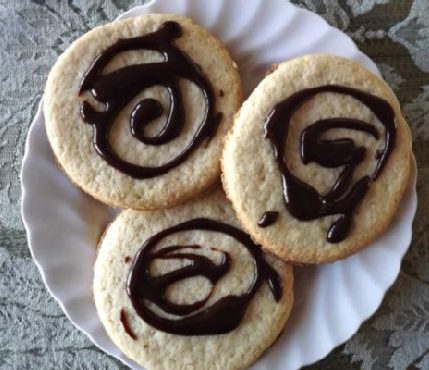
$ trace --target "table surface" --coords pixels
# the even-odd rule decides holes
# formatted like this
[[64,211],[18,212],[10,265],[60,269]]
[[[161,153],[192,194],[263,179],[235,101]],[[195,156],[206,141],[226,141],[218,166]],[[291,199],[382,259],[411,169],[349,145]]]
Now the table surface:
[[[143,2],[136,0],[14,0],[0,0],[0,237],[0,369],[126,369],[119,362],[100,351],[68,321],[55,301],[46,291],[27,247],[26,237],[20,214],[20,193],[19,174],[26,135],[42,94],[46,77],[57,56],[76,38],[95,26],[115,19],[119,13]],[[305,369],[429,369],[429,267],[429,194],[428,190],[429,174],[429,0],[294,0],[297,4],[321,15],[331,24],[350,35],[358,46],[376,62],[384,77],[395,91],[401,102],[403,111],[413,131],[413,143],[419,171],[418,182],[419,206],[413,228],[413,243],[402,264],[401,273],[378,310],[347,343],[337,348],[326,358]]]

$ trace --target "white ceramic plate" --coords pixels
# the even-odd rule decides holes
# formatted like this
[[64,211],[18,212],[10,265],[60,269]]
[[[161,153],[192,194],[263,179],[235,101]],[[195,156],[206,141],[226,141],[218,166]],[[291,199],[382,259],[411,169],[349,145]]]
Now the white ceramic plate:
[[[23,218],[32,255],[51,294],[55,297],[70,320],[100,348],[135,369],[142,369],[123,355],[107,336],[97,315],[91,292],[93,265],[96,256],[95,245],[106,224],[114,217],[116,211],[90,198],[79,190],[58,170],[46,137],[43,114],[39,108],[28,135],[22,170]],[[290,320],[284,333],[272,348],[254,365],[253,369],[293,370],[322,358],[336,346],[347,340],[378,307],[386,291],[398,275],[401,259],[411,242],[411,225],[416,208],[415,171],[396,218],[387,232],[370,247],[350,258],[332,264],[296,269],[296,303]],[[283,0],[158,0],[147,5],[133,8],[119,18],[131,17],[147,13],[174,13],[186,15],[205,27],[226,44],[240,67],[246,93],[250,92],[271,64],[307,53],[322,52],[340,55],[357,61],[375,73],[379,73],[374,63],[357,49],[353,42],[343,33],[331,27],[319,16],[298,8]]]

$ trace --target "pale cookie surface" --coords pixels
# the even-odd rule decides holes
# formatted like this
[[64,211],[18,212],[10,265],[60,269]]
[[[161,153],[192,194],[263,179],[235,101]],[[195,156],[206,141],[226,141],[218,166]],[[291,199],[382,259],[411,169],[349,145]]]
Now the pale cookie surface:
[[[55,156],[63,170],[75,184],[94,197],[112,206],[137,209],[157,209],[169,207],[185,201],[213,185],[219,175],[220,169],[219,161],[224,137],[232,122],[233,115],[241,104],[241,86],[237,69],[223,45],[202,28],[186,18],[173,15],[151,15],[119,21],[95,28],[77,40],[61,55],[49,74],[46,86],[43,105],[47,134]],[[172,44],[182,52],[186,54],[203,75],[212,88],[214,100],[214,112],[223,114],[210,139],[203,139],[183,162],[172,168],[167,173],[148,178],[137,178],[123,172],[111,165],[97,153],[93,145],[94,125],[84,122],[81,112],[81,105],[85,101],[98,112],[106,108],[100,100],[95,100],[88,89],[79,95],[82,80],[96,58],[119,40],[144,36],[157,31],[169,20],[178,23],[182,30],[182,35],[173,39]],[[154,167],[161,166],[175,158],[190,144],[204,117],[207,108],[202,89],[188,79],[180,78],[178,82],[184,114],[184,125],[178,136],[160,145],[145,144],[131,133],[130,126],[131,113],[143,99],[155,100],[162,105],[162,115],[144,126],[144,136],[151,137],[158,135],[165,125],[170,108],[170,97],[165,86],[157,85],[142,87],[114,118],[107,140],[112,151],[122,160],[139,166]],[[118,70],[144,63],[164,63],[163,55],[156,51],[135,50],[117,53],[99,73],[112,75]]]
[[[244,227],[257,242],[283,259],[301,263],[321,263],[346,257],[367,245],[385,231],[396,211],[407,184],[410,170],[411,148],[410,130],[401,113],[398,101],[388,86],[381,80],[358,64],[342,58],[326,55],[308,55],[281,64],[262,81],[242,107],[227,138],[222,159],[222,178],[224,187]],[[269,115],[277,104],[304,89],[319,87],[327,85],[337,85],[356,89],[386,100],[395,113],[396,139],[392,151],[379,175],[370,185],[366,194],[352,214],[350,230],[343,240],[335,243],[327,241],[327,230],[338,219],[338,215],[325,216],[302,222],[291,215],[285,204],[284,186],[272,143],[265,135],[265,125]],[[367,106],[350,95],[330,92],[321,92],[308,99],[291,117],[283,158],[290,172],[300,180],[311,186],[323,197],[335,183],[344,167],[328,168],[313,162],[303,164],[300,149],[302,131],[317,121],[332,118],[345,118],[356,119],[375,127],[379,135],[378,140],[366,132],[341,128],[328,130],[321,136],[321,140],[352,139],[355,145],[365,148],[364,160],[354,169],[351,186],[366,175],[371,175],[375,169],[377,152],[385,148],[385,128]],[[258,227],[258,222],[266,211],[278,212],[278,219],[268,227]]]
[[[127,293],[127,281],[136,253],[149,238],[162,231],[184,222],[198,218],[204,218],[241,228],[223,192],[217,190],[210,195],[186,204],[167,210],[141,212],[132,210],[124,210],[108,228],[102,240],[95,265],[94,282],[94,295],[98,314],[108,334],[123,353],[149,370],[156,369],[215,369],[224,370],[245,368],[254,362],[279,336],[289,315],[293,300],[293,268],[274,256],[263,253],[263,259],[277,272],[282,289],[282,296],[276,301],[266,281],[262,282],[247,307],[241,322],[235,329],[224,334],[210,335],[178,335],[159,330],[148,324],[138,315]],[[157,246],[156,251],[172,246],[201,246],[202,250],[184,249],[187,253],[196,253],[206,256],[216,264],[220,264],[221,254],[225,252],[229,255],[231,262],[229,269],[214,286],[213,293],[202,309],[209,308],[223,297],[234,295],[239,296],[251,286],[255,276],[255,261],[245,247],[235,239],[221,232],[193,229],[173,234],[161,240]],[[207,279],[197,276],[171,284],[166,292],[167,300],[179,304],[190,304],[203,299],[209,293],[212,286]],[[157,259],[152,262],[149,268],[151,276],[159,276],[187,265],[190,261]],[[158,306],[151,303],[150,307],[159,317],[176,318],[162,311]],[[121,311],[125,313],[129,330],[120,322]]]

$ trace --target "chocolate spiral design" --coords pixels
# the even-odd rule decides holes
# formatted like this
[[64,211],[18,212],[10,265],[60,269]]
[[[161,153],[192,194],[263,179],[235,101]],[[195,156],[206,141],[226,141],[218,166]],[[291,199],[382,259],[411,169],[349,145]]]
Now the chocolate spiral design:
[[[162,331],[173,334],[188,335],[199,335],[222,334],[227,333],[235,329],[240,323],[248,305],[263,281],[267,282],[274,297],[278,302],[282,294],[282,289],[279,275],[264,259],[260,247],[254,243],[250,237],[242,231],[228,224],[205,218],[197,218],[176,225],[160,232],[147,239],[141,249],[137,252],[128,278],[127,291],[133,306],[142,319],[150,325]],[[230,295],[221,298],[209,307],[204,307],[211,295],[216,284],[230,270],[231,258],[227,252],[211,248],[223,254],[219,265],[203,255],[188,251],[203,248],[197,245],[180,246],[176,245],[165,247],[154,251],[157,245],[163,238],[179,232],[191,230],[202,230],[222,233],[232,237],[240,242],[242,246],[248,250],[253,259],[254,277],[250,286],[242,295]],[[189,304],[176,304],[167,299],[165,293],[169,286],[181,280],[196,276],[203,276],[211,282],[212,288],[209,294],[202,300]],[[186,266],[159,276],[151,276],[150,271],[150,264],[157,259],[189,260],[190,264]],[[152,302],[166,313],[178,316],[178,320],[160,316],[148,307],[148,302]]]
[[[182,36],[182,28],[177,22],[167,21],[158,30],[145,36],[119,40],[108,48],[97,57],[83,78],[80,89],[80,94],[89,89],[96,100],[105,104],[105,111],[97,111],[86,101],[82,102],[81,113],[84,121],[94,127],[93,145],[97,153],[112,166],[123,173],[138,179],[150,178],[164,174],[187,159],[193,150],[198,147],[203,140],[214,135],[221,118],[222,114],[214,112],[215,101],[212,87],[199,68],[186,54],[172,44],[173,40]],[[134,107],[130,119],[130,129],[133,136],[143,143],[156,146],[166,144],[180,135],[185,123],[185,114],[179,84],[180,78],[190,80],[201,89],[205,100],[205,111],[204,116],[192,139],[178,155],[163,165],[151,167],[141,166],[123,160],[115,153],[109,142],[109,133],[115,119],[121,110],[137,95],[145,89],[158,85],[165,87],[169,95],[170,107],[165,125],[156,136],[150,137],[145,134],[145,126],[159,117],[163,113],[163,108],[160,102],[154,99],[143,99]],[[160,52],[165,61],[158,63],[146,63],[127,66],[106,74],[102,74],[104,68],[119,53],[134,50],[148,50]]]
[[[283,182],[283,193],[286,206],[292,216],[302,221],[309,221],[323,216],[340,214],[340,216],[329,228],[327,234],[327,241],[337,243],[345,239],[349,232],[351,226],[352,214],[366,194],[370,185],[382,171],[392,151],[396,138],[395,113],[387,101],[378,97],[363,91],[347,87],[335,85],[326,85],[318,87],[304,89],[292,95],[275,106],[268,116],[265,125],[265,135],[271,142]],[[326,131],[336,128],[345,128],[362,131],[378,139],[379,133],[375,127],[360,120],[347,118],[332,118],[317,121],[303,130],[300,143],[302,163],[314,162],[324,167],[331,168],[343,167],[339,177],[327,194],[323,196],[313,187],[294,176],[288,168],[283,155],[290,122],[293,115],[302,105],[306,101],[315,95],[324,92],[328,92],[349,95],[368,107],[375,115],[384,127],[385,148],[377,153],[375,159],[377,163],[375,169],[372,174],[363,177],[351,185],[353,173],[357,165],[365,159],[365,148],[356,146],[352,139],[344,138],[329,140],[320,138]]]

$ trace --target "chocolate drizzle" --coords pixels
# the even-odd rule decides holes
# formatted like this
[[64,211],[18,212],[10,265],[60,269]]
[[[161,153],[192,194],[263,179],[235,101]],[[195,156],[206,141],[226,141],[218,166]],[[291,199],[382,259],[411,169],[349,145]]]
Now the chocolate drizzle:
[[[250,237],[242,231],[230,225],[205,218],[199,218],[181,223],[162,231],[149,238],[135,256],[128,279],[127,292],[132,302],[134,308],[144,321],[156,328],[167,333],[185,335],[207,335],[228,333],[236,328],[240,323],[248,305],[263,281],[267,282],[276,301],[280,301],[282,290],[279,274],[264,260],[260,247],[254,243]],[[154,250],[159,242],[164,238],[176,233],[191,230],[202,230],[222,233],[232,237],[241,243],[250,253],[254,262],[254,278],[250,287],[240,295],[230,295],[221,298],[209,307],[203,307],[211,296],[215,285],[230,270],[231,260],[229,253],[212,248],[223,255],[220,263],[216,264],[206,256],[191,252],[202,247],[197,245],[182,246],[176,245]],[[165,292],[170,285],[187,278],[197,276],[203,276],[211,282],[212,288],[209,294],[203,299],[191,304],[177,304],[170,301],[166,298]],[[191,262],[186,266],[159,276],[152,276],[149,271],[151,263],[157,259],[164,259],[187,260]],[[175,320],[160,316],[148,307],[148,302],[152,302],[166,313],[180,317]]]
[[132,330],[130,326],[128,321],[127,316],[125,309],[121,309],[120,314],[120,320],[125,332],[134,340],[137,340],[137,336],[135,334]]
[[276,222],[278,217],[279,213],[275,211],[268,211],[264,213],[261,218],[258,222],[258,226],[264,228]]
[[[371,182],[375,180],[383,169],[389,157],[395,142],[396,133],[395,122],[395,113],[387,101],[368,93],[348,87],[333,85],[326,85],[318,87],[305,89],[292,95],[275,106],[268,116],[265,125],[265,136],[271,141],[279,169],[282,175],[284,200],[287,208],[291,215],[302,221],[309,221],[323,216],[340,214],[339,218],[329,227],[327,234],[327,241],[337,243],[343,240],[348,235],[351,224],[352,214],[366,194]],[[356,119],[342,118],[331,118],[318,121],[304,129],[301,136],[301,158],[304,164],[314,162],[322,166],[329,168],[343,167],[338,179],[326,195],[320,195],[315,188],[307,184],[292,174],[288,168],[284,156],[284,151],[290,122],[293,115],[302,105],[305,101],[322,92],[328,92],[348,95],[364,104],[373,112],[385,129],[385,148],[376,154],[375,159],[377,163],[373,174],[362,177],[355,184],[351,184],[353,173],[357,165],[362,162],[365,156],[365,148],[356,146],[352,140],[348,138],[329,140],[320,138],[327,131],[334,128],[347,128],[365,132],[377,139],[379,135],[375,127]]]
[[[164,174],[184,161],[201,143],[205,139],[214,135],[221,118],[222,114],[214,111],[215,104],[213,88],[198,66],[192,62],[186,54],[173,45],[172,41],[182,36],[182,28],[178,23],[170,21],[165,23],[156,31],[144,36],[126,39],[120,39],[114,44],[109,47],[97,57],[83,78],[79,93],[90,90],[96,100],[105,104],[105,111],[96,111],[86,100],[82,103],[81,114],[85,122],[92,125],[94,129],[93,144],[97,153],[112,166],[124,173],[138,179],[150,178]],[[177,156],[162,165],[152,167],[140,166],[121,159],[114,151],[109,142],[109,133],[115,119],[121,110],[136,96],[145,89],[158,85],[165,87],[169,95],[170,105],[166,122],[164,126],[156,136],[145,136],[145,126],[162,115],[163,109],[161,103],[153,99],[143,99],[133,109],[130,120],[130,128],[132,135],[143,143],[156,146],[166,144],[180,135],[185,123],[185,114],[179,84],[179,79],[186,79],[191,81],[201,89],[205,100],[205,111],[204,116],[192,139]],[[145,63],[127,66],[106,74],[102,74],[104,68],[119,53],[132,50],[150,50],[160,52],[164,58],[164,62],[154,63]]]

